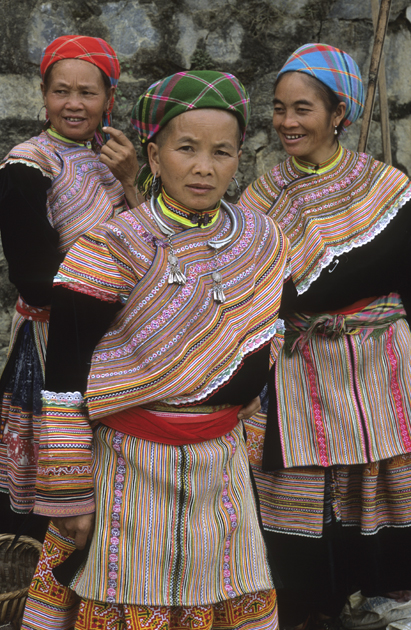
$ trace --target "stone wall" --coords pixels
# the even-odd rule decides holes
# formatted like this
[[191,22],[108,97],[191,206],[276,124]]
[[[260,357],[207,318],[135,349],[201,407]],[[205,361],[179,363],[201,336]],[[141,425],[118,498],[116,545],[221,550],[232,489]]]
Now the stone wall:
[[[39,60],[42,49],[58,35],[75,33],[102,37],[108,40],[119,54],[122,70],[113,117],[115,125],[125,131],[137,146],[136,133],[129,127],[128,118],[137,96],[154,81],[179,70],[212,68],[231,71],[241,79],[250,91],[252,99],[252,117],[240,167],[239,182],[244,185],[282,159],[284,155],[272,127],[272,87],[276,73],[291,52],[304,43],[321,41],[343,48],[357,60],[366,81],[373,40],[370,0],[66,0],[62,2],[35,0],[0,0],[0,125],[0,158],[13,146],[37,133],[42,128],[37,116],[42,104],[39,86]],[[411,174],[411,68],[411,0],[393,0],[386,45],[386,64],[394,164]],[[7,264],[0,252],[0,367],[4,363],[15,294],[7,279]],[[368,150],[377,158],[381,158],[381,139],[377,102]],[[356,148],[359,130],[358,122],[342,141],[348,148]]]

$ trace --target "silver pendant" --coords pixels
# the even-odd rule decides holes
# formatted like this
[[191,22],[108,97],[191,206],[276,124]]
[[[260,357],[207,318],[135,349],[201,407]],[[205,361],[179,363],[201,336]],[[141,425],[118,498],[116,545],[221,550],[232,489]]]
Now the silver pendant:
[[214,301],[218,303],[225,303],[226,299],[222,286],[222,278],[221,274],[217,271],[212,273],[213,287],[213,293]]
[[186,282],[186,277],[182,271],[180,270],[178,258],[173,253],[169,253],[168,257],[168,261],[170,266],[170,271],[168,280],[169,285],[174,283],[180,285],[184,285]]

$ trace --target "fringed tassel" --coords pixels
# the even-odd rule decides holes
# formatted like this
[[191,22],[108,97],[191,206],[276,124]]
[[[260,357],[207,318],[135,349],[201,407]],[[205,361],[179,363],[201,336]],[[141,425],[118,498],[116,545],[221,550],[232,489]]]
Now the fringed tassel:
[[225,303],[226,299],[222,286],[222,275],[218,272],[213,272],[212,276],[213,282],[213,293],[214,301],[218,303]]
[[185,285],[186,281],[186,277],[182,271],[180,270],[178,258],[174,255],[171,252],[168,257],[168,261],[170,266],[170,270],[168,279],[168,283],[171,284]]

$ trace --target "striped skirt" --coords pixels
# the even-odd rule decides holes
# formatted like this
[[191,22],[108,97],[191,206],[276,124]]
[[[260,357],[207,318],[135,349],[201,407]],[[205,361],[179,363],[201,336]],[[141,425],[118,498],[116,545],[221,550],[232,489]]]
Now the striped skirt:
[[104,426],[96,428],[94,440],[94,469],[96,504],[96,526],[87,562],[72,586],[82,598],[115,603],[176,606],[186,606],[215,603],[247,593],[270,589],[272,585],[264,544],[257,516],[242,425],[240,422],[233,431],[219,438],[193,445],[173,446],[151,442],[123,434]]
[[195,627],[201,630],[272,630],[277,628],[277,606],[254,500],[242,427],[240,422],[235,429],[222,437],[198,444],[175,447],[142,440],[103,426],[96,428],[93,455],[97,510],[95,531],[86,564],[72,580],[73,590],[58,584],[51,571],[68,557],[74,548],[73,541],[61,536],[52,524],[49,529],[38,566],[31,585],[22,626],[23,630],[83,630],[94,627],[106,630],[121,628],[156,630],[181,630]]
[[324,334],[314,334],[305,343],[299,342],[289,357],[285,349],[279,352],[276,364],[276,388],[278,403],[278,418],[284,468],[315,466],[351,465],[384,460],[411,451],[411,330],[406,320],[401,318],[376,337],[352,333],[339,335],[334,338]]
[[195,628],[199,630],[278,630],[278,624],[276,594],[274,589],[244,595],[212,605],[205,604],[187,607],[178,606],[172,607],[135,605],[100,602],[79,598],[74,591],[59,584],[55,579],[51,570],[65,559],[74,549],[73,542],[59,534],[56,528],[51,525],[44,544],[40,560],[30,588],[21,630],[89,630],[93,628],[101,630],[188,630]]
[[261,512],[264,528],[270,531],[318,538],[322,536],[324,525],[331,516],[344,526],[358,527],[362,534],[374,534],[386,527],[411,527],[411,453],[368,464],[358,464],[350,466],[334,466],[328,469],[316,466],[284,469],[272,472],[262,471],[262,456],[266,419],[266,415],[260,412],[244,423],[247,433],[247,448],[259,495]]
[[26,514],[33,509],[35,494],[36,465],[41,418],[41,393],[44,383],[44,359],[48,330],[48,324],[44,322],[27,321],[18,313],[14,316],[9,352],[9,358],[0,381],[0,492],[8,493],[13,511],[22,514]]

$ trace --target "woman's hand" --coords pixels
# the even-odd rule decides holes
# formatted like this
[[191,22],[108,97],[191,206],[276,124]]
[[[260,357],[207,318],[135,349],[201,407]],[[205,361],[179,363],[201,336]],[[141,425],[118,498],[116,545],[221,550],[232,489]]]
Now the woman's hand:
[[94,530],[95,516],[94,514],[88,514],[77,516],[61,518],[53,518],[51,519],[53,523],[59,530],[62,536],[72,538],[74,541],[77,549],[83,549],[85,546],[88,540],[91,540]]
[[252,400],[246,405],[243,406],[238,413],[238,419],[243,420],[247,419],[251,417],[261,409],[261,404],[260,397],[258,396]]
[[104,127],[104,132],[110,134],[110,138],[105,145],[101,148],[100,161],[106,165],[123,186],[124,192],[128,202],[131,207],[135,207],[144,200],[139,198],[136,193],[134,182],[139,169],[136,153],[133,145],[128,139],[123,132],[111,127]]

